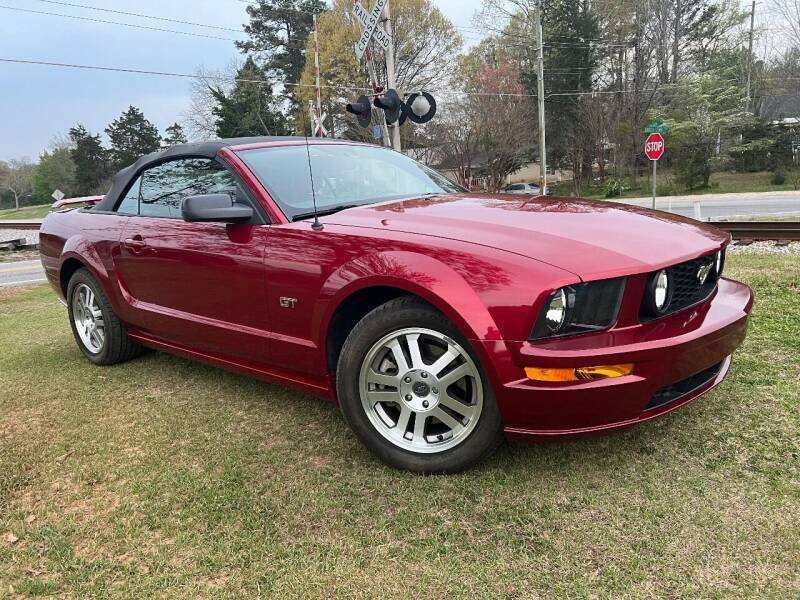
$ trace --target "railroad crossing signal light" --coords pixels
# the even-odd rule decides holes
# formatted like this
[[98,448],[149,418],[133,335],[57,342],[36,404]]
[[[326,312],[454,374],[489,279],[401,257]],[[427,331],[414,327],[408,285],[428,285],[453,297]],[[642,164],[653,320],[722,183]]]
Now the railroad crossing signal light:
[[365,95],[361,95],[356,102],[347,104],[346,107],[347,112],[356,115],[358,122],[361,127],[368,128],[371,120],[371,104],[369,98]]
[[392,89],[388,89],[384,94],[375,97],[374,103],[376,107],[384,110],[387,124],[392,124],[398,121],[403,114],[403,104],[396,90]]
[[423,124],[431,120],[436,112],[436,103],[434,97],[427,92],[411,93],[407,99],[405,105],[405,112],[411,121],[418,124]]
[[[407,119],[418,124],[424,124],[431,120],[436,113],[437,107],[434,97],[426,92],[418,92],[407,94],[407,99],[404,103],[395,89],[389,89],[375,96],[374,105],[385,112],[386,123],[390,125],[396,123],[402,126]],[[357,116],[359,125],[367,129],[370,125],[371,109],[370,100],[366,95],[362,95],[356,102],[349,103],[345,106],[347,111]]]

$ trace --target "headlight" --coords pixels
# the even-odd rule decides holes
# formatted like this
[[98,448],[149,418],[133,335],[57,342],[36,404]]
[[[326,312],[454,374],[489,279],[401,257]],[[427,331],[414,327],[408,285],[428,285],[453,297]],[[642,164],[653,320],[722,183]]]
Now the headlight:
[[672,284],[671,277],[667,269],[663,269],[649,276],[647,284],[647,290],[643,304],[643,309],[648,316],[655,317],[661,317],[669,307],[672,294]]
[[658,312],[662,312],[666,306],[670,291],[669,278],[666,270],[661,270],[656,275],[654,283],[653,297],[655,306]]
[[566,293],[563,288],[556,291],[550,298],[545,314],[545,324],[550,332],[557,333],[564,324],[566,315],[567,301]]
[[531,339],[537,339],[595,331],[610,327],[616,319],[624,290],[625,278],[612,279],[572,285],[557,289],[547,297],[539,313],[531,334]]
[[722,271],[724,267],[724,263],[725,255],[724,250],[721,250],[716,253],[715,258],[715,269],[718,279],[721,275]]

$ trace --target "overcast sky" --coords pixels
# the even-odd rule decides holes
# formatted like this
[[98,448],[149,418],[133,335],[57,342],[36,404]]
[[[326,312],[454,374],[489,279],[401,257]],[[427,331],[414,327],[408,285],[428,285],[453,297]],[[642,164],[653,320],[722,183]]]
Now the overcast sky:
[[[182,117],[189,104],[189,83],[186,79],[4,63],[0,61],[0,159],[27,156],[35,160],[57,134],[63,134],[78,121],[94,133],[99,132],[131,104],[138,106],[161,130]],[[232,41],[188,36],[40,14],[25,13],[0,7],[0,58],[20,59],[186,73],[193,73],[197,67],[222,68],[239,55]],[[236,0],[62,0],[66,2],[240,29],[246,20],[245,3]],[[241,37],[234,32],[188,26],[72,7],[39,0],[3,0],[0,5],[44,12],[57,13],[185,31],[227,38]],[[469,27],[481,0],[433,0],[456,26]],[[463,32],[474,39],[475,33]]]

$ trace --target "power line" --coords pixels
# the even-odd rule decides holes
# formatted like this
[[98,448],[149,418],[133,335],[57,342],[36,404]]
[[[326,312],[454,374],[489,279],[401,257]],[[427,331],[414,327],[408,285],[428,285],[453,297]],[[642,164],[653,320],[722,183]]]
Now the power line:
[[[5,58],[0,57],[0,62],[13,64],[34,65],[109,72],[117,72],[144,75],[149,75],[202,80],[220,80],[234,82],[262,84],[272,84],[273,82],[261,79],[247,79],[225,76],[214,76],[172,72],[119,67],[108,67],[96,65],[89,65],[73,63]],[[450,91],[455,95],[494,97],[536,97],[532,94],[514,93]],[[322,84],[322,88],[362,92],[366,91],[373,92],[368,86],[349,85],[330,85]],[[313,88],[315,84],[283,83],[281,85],[289,87],[306,87]]]
[[21,8],[4,5],[0,5],[0,9],[3,9],[20,12],[41,15],[54,16],[92,22],[98,23],[124,26],[134,28],[170,33],[188,36],[229,41],[241,41],[234,38],[223,37],[214,35],[188,32],[163,28],[119,22],[80,16]]
[[241,29],[232,28],[171,18],[124,11],[81,4],[78,4],[56,0],[37,0],[44,3],[104,12],[136,17],[173,23],[200,27],[233,32],[238,33],[242,33]]
[[[0,57],[0,62],[13,64],[45,66],[76,69],[158,76],[200,80],[207,81],[211,80],[272,85],[273,82],[262,79],[249,79],[218,75],[204,75],[164,71],[159,71],[120,67],[108,67],[97,65],[92,65],[46,61],[6,58]],[[626,94],[640,92],[651,92],[663,88],[658,87],[636,90],[596,90],[584,91],[578,90],[546,93],[545,97],[560,96],[576,96],[618,94]],[[478,92],[459,90],[447,90],[450,94],[460,96],[494,97],[503,98],[537,98],[536,94],[496,92]],[[371,88],[364,85],[332,85],[322,84],[322,88],[361,92],[372,92]],[[283,83],[285,87],[304,87],[313,88],[315,84]],[[800,81],[800,78],[781,77],[775,79],[781,81],[796,80]],[[677,85],[696,85],[700,82],[681,82]],[[739,81],[737,80],[722,80],[726,81]]]

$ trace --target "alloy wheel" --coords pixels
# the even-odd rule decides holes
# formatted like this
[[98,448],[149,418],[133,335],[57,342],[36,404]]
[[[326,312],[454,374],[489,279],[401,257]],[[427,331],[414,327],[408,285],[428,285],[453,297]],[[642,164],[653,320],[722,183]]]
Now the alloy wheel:
[[99,354],[103,349],[106,337],[105,332],[105,325],[101,309],[95,294],[88,285],[82,283],[75,287],[72,298],[72,310],[75,329],[81,342],[88,351],[94,354]]
[[376,342],[365,355],[360,372],[359,383],[362,406],[373,426],[385,438],[398,447],[417,453],[438,453],[453,448],[465,440],[477,425],[483,406],[484,393],[478,368],[468,352],[452,339],[434,330],[421,328],[405,328],[388,334]]

